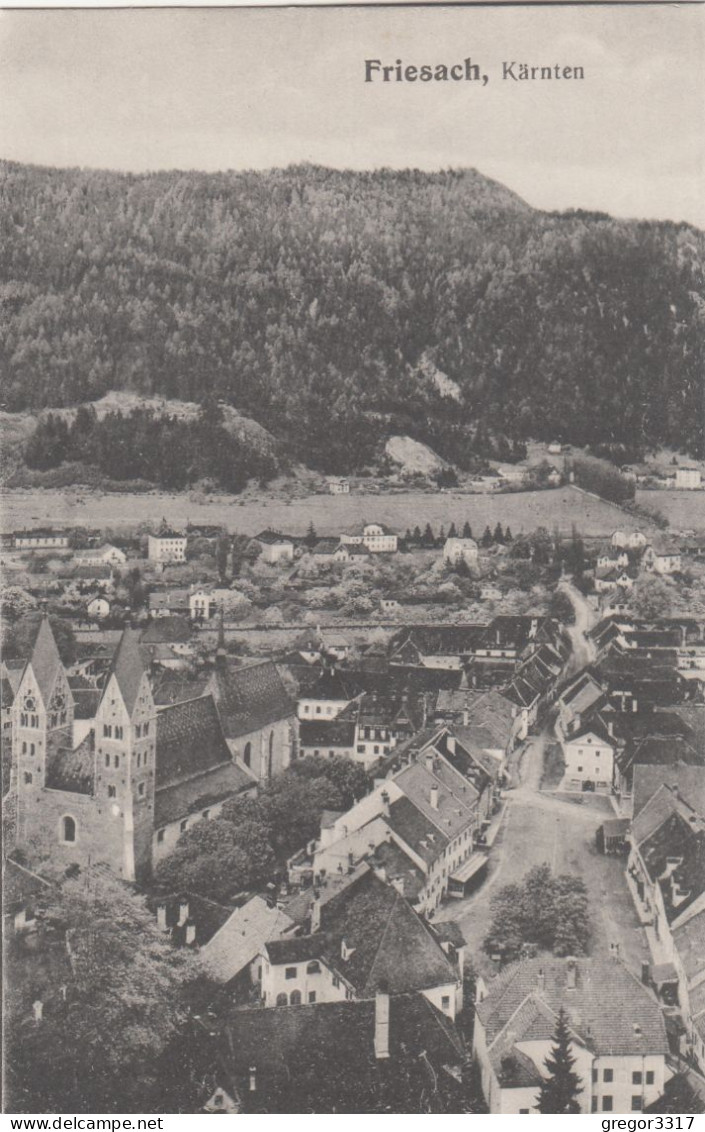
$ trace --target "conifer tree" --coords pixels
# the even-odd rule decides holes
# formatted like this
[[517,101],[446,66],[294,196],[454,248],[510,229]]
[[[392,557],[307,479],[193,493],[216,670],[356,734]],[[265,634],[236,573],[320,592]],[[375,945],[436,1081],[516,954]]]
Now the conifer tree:
[[571,1040],[565,1012],[561,1006],[553,1038],[554,1045],[544,1063],[550,1075],[542,1082],[537,1102],[538,1111],[542,1114],[573,1114],[581,1112],[577,1098],[583,1090],[580,1077],[573,1069],[576,1060],[570,1051]]
[[490,547],[493,543],[493,537],[491,529],[488,524],[482,536],[481,542],[482,546],[486,548]]
[[470,523],[466,521],[463,527],[462,538],[469,539],[473,537],[472,530]]
[[452,521],[448,531],[447,538],[457,538],[457,531],[455,523]]

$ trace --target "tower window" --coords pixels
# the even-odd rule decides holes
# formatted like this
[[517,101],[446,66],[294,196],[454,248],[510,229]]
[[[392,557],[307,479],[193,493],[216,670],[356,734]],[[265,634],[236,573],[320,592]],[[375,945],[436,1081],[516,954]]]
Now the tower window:
[[105,764],[106,768],[110,768],[110,755],[106,753],[105,758]]
[[115,725],[115,739],[123,739],[123,727],[120,725]]
[[112,726],[108,724],[103,724],[103,736],[110,738],[112,735]]
[[149,722],[145,722],[143,726],[143,733],[146,737],[149,733]]
[[22,746],[22,754],[26,754],[27,752],[27,743],[23,741]]
[[138,794],[140,797],[144,797],[145,793],[145,786],[144,782],[138,784]]
[[77,829],[75,819],[72,817],[67,815],[62,818],[61,827],[61,838],[64,843],[74,843],[76,840]]
[[108,785],[108,798],[115,798],[117,793],[115,785]]
[[24,772],[24,781],[26,785],[32,784],[33,776],[31,772]]
[[120,763],[120,759],[118,755],[114,755],[114,766],[115,768],[119,768]]

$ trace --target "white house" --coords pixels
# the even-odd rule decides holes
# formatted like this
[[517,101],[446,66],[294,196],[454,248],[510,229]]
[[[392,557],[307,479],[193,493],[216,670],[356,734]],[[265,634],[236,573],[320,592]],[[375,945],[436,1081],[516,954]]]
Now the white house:
[[260,547],[262,561],[271,564],[294,561],[294,544],[291,539],[273,530],[267,529],[256,535],[253,541]]
[[14,533],[14,548],[35,550],[40,549],[67,549],[69,545],[69,533],[52,529],[38,529],[19,531]]
[[124,551],[114,545],[106,544],[94,549],[86,549],[77,551],[74,557],[75,564],[89,566],[104,564],[114,566],[119,566],[125,564],[127,557]]
[[593,787],[597,792],[609,793],[613,784],[615,743],[599,716],[595,716],[585,725],[572,734],[564,734],[557,724],[557,733],[560,737],[565,766],[564,776],[562,782],[563,789],[581,789]]
[[681,570],[681,554],[675,550],[659,550],[648,544],[642,557],[642,566],[646,571],[665,575],[675,574]]
[[477,566],[478,560],[478,544],[473,538],[460,538],[456,537],[446,539],[443,550],[443,561],[453,564],[463,561],[469,566],[473,567]]
[[702,474],[699,468],[693,467],[677,467],[675,473],[675,488],[683,490],[696,490],[702,488]]
[[640,531],[629,531],[617,530],[612,534],[610,542],[613,547],[619,547],[635,549],[641,549],[647,545],[647,537]]
[[345,534],[341,535],[341,543],[349,546],[362,545],[372,553],[393,553],[397,551],[398,545],[398,536],[381,524],[372,523],[364,525],[362,534],[349,535]]
[[349,494],[350,490],[350,481],[346,478],[341,477],[339,478],[333,478],[328,481],[328,486],[330,494]]
[[197,621],[207,621],[211,619],[216,612],[217,606],[216,600],[212,591],[200,587],[189,595],[189,611],[191,619]]
[[184,562],[186,558],[187,537],[183,533],[165,528],[163,528],[156,534],[149,534],[148,539],[148,560],[161,565],[172,563]]
[[665,1024],[658,1001],[618,958],[556,958],[549,956],[512,964],[487,985],[482,978],[478,979],[473,1047],[479,1065],[483,1093],[491,1114],[536,1114],[540,1085],[547,1075],[545,1061],[554,1044],[553,1039],[560,1009],[564,1010],[570,1031],[571,1049],[583,1091],[576,1097],[582,1113],[619,1113],[642,1112],[662,1095],[668,1072],[666,1061],[669,1051]]

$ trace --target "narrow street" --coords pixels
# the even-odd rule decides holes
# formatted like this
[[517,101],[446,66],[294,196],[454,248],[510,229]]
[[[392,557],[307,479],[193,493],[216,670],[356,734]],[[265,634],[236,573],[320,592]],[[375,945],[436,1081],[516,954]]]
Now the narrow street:
[[596,612],[592,609],[584,595],[569,580],[562,580],[556,588],[566,595],[571,602],[575,613],[575,623],[566,627],[572,646],[572,655],[566,668],[565,675],[570,676],[580,671],[580,669],[593,662],[595,658],[595,648],[593,643],[586,635],[598,620]]

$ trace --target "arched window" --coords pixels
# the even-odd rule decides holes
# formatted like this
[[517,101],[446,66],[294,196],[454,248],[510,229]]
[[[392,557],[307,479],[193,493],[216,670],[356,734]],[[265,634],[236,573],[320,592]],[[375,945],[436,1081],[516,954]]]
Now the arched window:
[[271,778],[273,774],[273,761],[274,739],[274,732],[271,730],[269,737],[267,767],[267,777]]
[[251,742],[247,742],[244,749],[243,755],[243,759],[244,763],[247,767],[251,767],[252,746]]
[[75,819],[72,817],[67,815],[62,818],[61,827],[61,833],[62,841],[66,843],[74,843],[76,840],[76,835],[77,829]]
[[281,993],[277,995],[276,1002],[276,1006],[286,1006],[288,1001],[286,993]]
[[301,992],[296,990],[291,993],[290,998],[290,1005],[299,1005],[302,1003],[302,999]]
[[313,960],[307,964],[306,971],[307,974],[315,974],[320,973],[321,968],[320,964],[317,960]]

